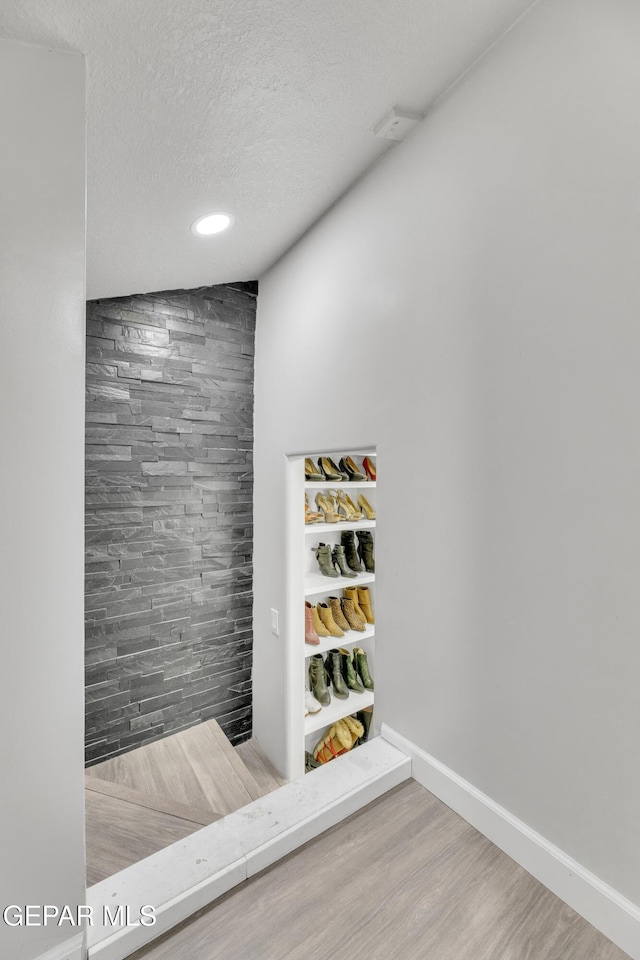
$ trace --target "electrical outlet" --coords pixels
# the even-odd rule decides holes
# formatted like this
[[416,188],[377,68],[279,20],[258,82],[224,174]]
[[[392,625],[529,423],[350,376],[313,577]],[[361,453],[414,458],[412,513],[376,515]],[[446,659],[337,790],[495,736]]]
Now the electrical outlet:
[[272,608],[271,611],[271,631],[274,635],[279,636],[279,616],[278,611]]

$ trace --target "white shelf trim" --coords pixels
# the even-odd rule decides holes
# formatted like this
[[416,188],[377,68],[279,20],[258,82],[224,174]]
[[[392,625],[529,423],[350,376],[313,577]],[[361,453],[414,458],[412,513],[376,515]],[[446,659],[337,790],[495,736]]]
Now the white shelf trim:
[[326,577],[319,573],[312,573],[306,575],[305,582],[305,597],[322,594],[332,594],[337,590],[353,586],[360,586],[375,582],[375,574],[360,573],[354,578],[341,577],[335,578]]
[[341,488],[345,489],[354,488],[375,488],[378,481],[372,481],[368,480],[362,481],[304,481],[305,489],[326,490],[334,488]]
[[331,649],[342,647],[347,648],[351,646],[358,645],[375,637],[375,625],[369,624],[366,630],[362,632],[351,630],[345,633],[343,638],[332,637],[320,638],[320,644],[316,645],[304,644],[304,656],[306,660],[317,653],[324,653]]
[[337,699],[332,695],[331,703],[316,714],[312,714],[304,718],[305,736],[329,726],[339,720],[374,704],[374,691],[365,690],[362,695],[349,690],[349,697],[345,700]]
[[305,524],[305,535],[314,535],[330,533],[334,531],[368,529],[375,529],[376,524],[376,520],[368,520],[351,521],[346,520],[333,523],[311,523]]

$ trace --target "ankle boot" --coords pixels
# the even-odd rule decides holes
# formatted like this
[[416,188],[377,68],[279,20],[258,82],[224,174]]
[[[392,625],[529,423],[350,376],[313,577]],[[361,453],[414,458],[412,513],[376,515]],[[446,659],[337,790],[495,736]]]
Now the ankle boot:
[[358,588],[358,601],[364,617],[367,623],[374,624],[375,620],[372,608],[369,588],[367,586]]
[[311,606],[313,626],[318,637],[326,637],[330,635],[328,630],[323,623],[318,613],[317,606]]
[[349,631],[351,628],[343,613],[340,601],[337,597],[328,597],[328,602],[334,622],[343,631]]
[[364,631],[366,628],[366,622],[365,618],[360,618],[355,612],[353,601],[348,598],[342,598],[341,603],[342,611],[350,629],[360,631]]
[[366,742],[369,738],[372,723],[373,713],[373,705],[357,713],[356,716],[359,721],[362,725],[364,729],[364,734],[359,738],[358,744]]
[[364,565],[366,572],[375,573],[375,566],[373,546],[373,537],[370,530],[357,531],[358,543],[358,554]]
[[366,652],[361,648],[353,648],[353,657],[354,667],[362,682],[365,689],[374,691],[374,683],[369,670],[367,656]]
[[331,697],[327,687],[326,674],[323,658],[320,653],[310,657],[309,666],[309,679],[312,693],[316,700],[323,706],[329,705],[331,701]]
[[342,545],[335,545],[332,551],[332,558],[334,566],[338,567],[342,576],[352,578],[358,575],[350,569],[347,563],[344,549]]
[[348,699],[349,692],[344,680],[342,672],[342,657],[339,650],[333,649],[327,653],[325,663],[325,669],[328,676],[329,680],[333,685],[333,693],[336,698],[341,699]]
[[350,651],[341,647],[339,651],[342,659],[342,673],[345,681],[348,688],[358,693],[364,693],[364,688],[360,682],[354,669]]
[[335,622],[330,607],[325,603],[319,603],[317,608],[320,618],[328,632],[329,635],[333,637],[343,637],[344,635],[343,631]]
[[363,567],[358,557],[358,552],[356,547],[354,530],[341,531],[341,544],[344,549],[347,564],[352,571],[363,572]]
[[359,604],[358,597],[358,591],[355,586],[344,588],[343,591],[344,597],[352,601],[354,610],[357,617],[366,622],[366,618],[364,613]]
[[319,638],[314,628],[311,603],[305,602],[305,643],[318,645],[320,642]]
[[332,557],[331,547],[321,542],[318,547],[314,548],[317,561],[322,575],[333,578],[337,578],[339,575],[333,564]]

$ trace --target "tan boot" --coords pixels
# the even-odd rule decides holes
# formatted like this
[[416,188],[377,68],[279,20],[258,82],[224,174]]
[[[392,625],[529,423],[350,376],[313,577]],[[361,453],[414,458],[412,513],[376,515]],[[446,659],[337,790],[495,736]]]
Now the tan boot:
[[343,637],[344,633],[336,624],[332,615],[332,611],[326,603],[319,603],[317,607],[320,618],[322,622],[328,631],[330,636],[335,637]]
[[344,616],[349,625],[350,629],[360,631],[366,630],[366,621],[364,617],[360,617],[356,614],[353,601],[347,598],[343,598],[341,603]]
[[346,632],[351,629],[349,622],[346,619],[341,607],[340,600],[336,597],[328,597],[329,604],[334,621],[341,630]]
[[356,587],[348,587],[343,590],[344,597],[350,599],[353,603],[355,614],[361,619],[366,622],[366,618],[358,602],[358,591]]
[[358,587],[358,601],[367,623],[374,624],[375,620],[371,604],[369,587]]
[[320,618],[318,611],[316,606],[311,606],[313,626],[318,637],[326,637],[330,635],[328,630]]

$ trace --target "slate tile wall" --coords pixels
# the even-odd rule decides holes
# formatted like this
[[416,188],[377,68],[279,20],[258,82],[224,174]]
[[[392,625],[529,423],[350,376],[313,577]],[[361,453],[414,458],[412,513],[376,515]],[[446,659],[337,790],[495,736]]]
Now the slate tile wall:
[[90,765],[214,716],[233,744],[251,736],[253,360],[257,282],[89,302],[87,306],[86,433],[86,762]]

